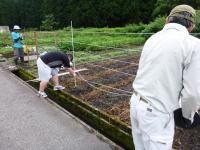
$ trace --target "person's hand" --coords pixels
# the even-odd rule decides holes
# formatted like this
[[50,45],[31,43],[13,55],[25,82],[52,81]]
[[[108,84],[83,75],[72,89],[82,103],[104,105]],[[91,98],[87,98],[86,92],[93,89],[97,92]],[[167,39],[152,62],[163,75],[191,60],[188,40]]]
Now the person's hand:
[[174,111],[174,115],[175,125],[178,127],[185,129],[191,129],[200,125],[200,117],[198,113],[196,112],[193,118],[193,122],[192,122],[188,119],[183,117],[182,110],[182,108],[180,108]]
[[23,33],[20,34],[20,39],[23,40],[24,38]]
[[22,33],[23,40],[24,38],[25,40],[26,34],[27,33]]

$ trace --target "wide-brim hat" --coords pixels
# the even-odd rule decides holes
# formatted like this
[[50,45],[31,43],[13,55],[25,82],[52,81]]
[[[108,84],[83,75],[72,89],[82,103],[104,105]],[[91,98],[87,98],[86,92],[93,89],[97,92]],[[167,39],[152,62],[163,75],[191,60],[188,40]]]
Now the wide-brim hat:
[[21,29],[18,25],[14,25],[13,29],[16,30],[20,30]]

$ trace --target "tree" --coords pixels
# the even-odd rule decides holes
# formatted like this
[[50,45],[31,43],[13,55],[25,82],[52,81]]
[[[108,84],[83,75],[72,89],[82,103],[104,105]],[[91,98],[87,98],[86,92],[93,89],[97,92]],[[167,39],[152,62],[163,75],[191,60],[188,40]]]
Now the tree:
[[53,15],[54,21],[53,19],[54,24],[53,24],[52,28],[57,29],[65,27],[70,25],[70,21],[73,21],[74,26],[79,27],[89,27],[87,26],[96,27],[102,27],[107,26],[111,27],[122,26],[132,23],[138,23],[142,22],[144,23],[148,23],[159,16],[167,15],[174,6],[181,4],[189,4],[195,8],[200,7],[200,0],[142,0],[55,0],[0,0],[0,21],[2,25],[7,25],[12,26],[16,23],[22,27],[31,28],[39,28],[40,26],[44,27],[44,24],[52,19],[49,15]]
[[171,1],[169,0],[157,0],[156,4],[154,6],[155,9],[153,11],[151,16],[153,19],[159,16],[165,16],[163,15],[167,16],[172,8],[172,4],[173,5]]
[[54,14],[48,14],[50,15],[46,15],[44,21],[43,19],[42,24],[40,28],[42,30],[46,30],[50,31],[53,30],[57,23],[55,20],[54,16],[52,15]]
[[12,4],[13,0],[1,0],[0,3],[0,21],[2,25],[9,25],[10,27],[13,26],[13,22],[14,22],[18,23],[16,17],[15,18],[16,14],[15,12],[17,11],[16,7],[13,3]]

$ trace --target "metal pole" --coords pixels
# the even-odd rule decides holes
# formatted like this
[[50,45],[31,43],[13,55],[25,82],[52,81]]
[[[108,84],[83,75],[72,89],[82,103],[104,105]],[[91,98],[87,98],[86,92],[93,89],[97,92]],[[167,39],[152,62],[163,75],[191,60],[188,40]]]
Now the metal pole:
[[[71,40],[72,44],[73,56],[73,68],[75,72],[75,58],[74,45],[73,31],[73,24],[71,20],[71,30],[72,42]],[[74,77],[75,86],[76,88],[76,77]]]

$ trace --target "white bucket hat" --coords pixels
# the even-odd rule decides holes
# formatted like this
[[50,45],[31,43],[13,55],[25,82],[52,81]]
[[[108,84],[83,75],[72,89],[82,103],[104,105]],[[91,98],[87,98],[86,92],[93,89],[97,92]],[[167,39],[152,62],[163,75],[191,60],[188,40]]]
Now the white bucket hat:
[[17,25],[14,25],[13,29],[16,30],[22,29]]

